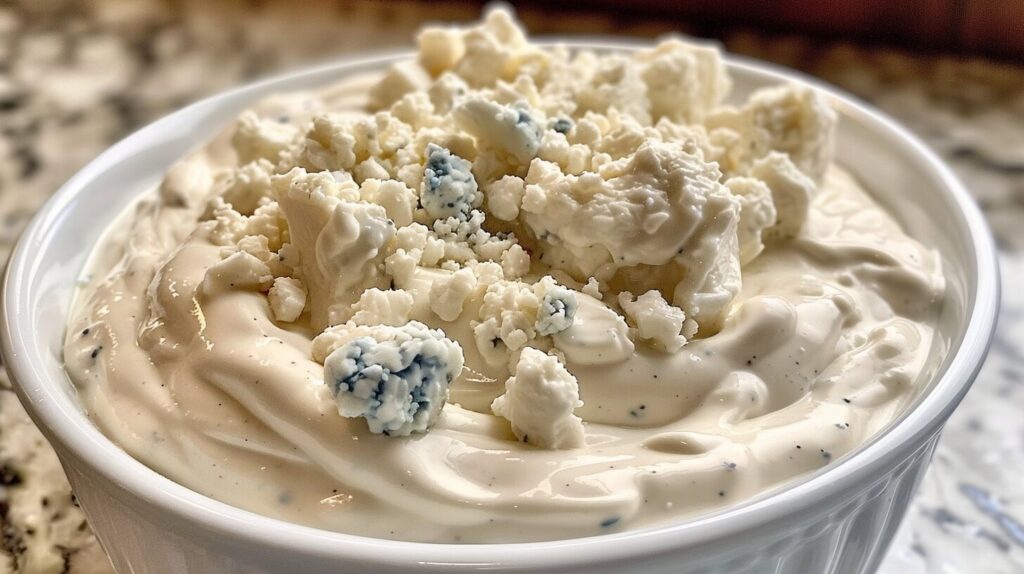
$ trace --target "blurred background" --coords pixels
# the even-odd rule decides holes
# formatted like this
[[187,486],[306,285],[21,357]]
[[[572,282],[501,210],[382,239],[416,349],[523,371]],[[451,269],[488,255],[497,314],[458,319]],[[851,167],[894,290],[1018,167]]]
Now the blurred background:
[[[532,35],[600,34],[655,38],[672,32],[715,39],[727,50],[796,68],[831,82],[895,116],[941,154],[967,184],[988,215],[1002,252],[1005,300],[995,347],[974,389],[948,426],[931,470],[884,568],[885,573],[1024,573],[1024,416],[1024,209],[1024,2],[1017,0],[852,0],[834,3],[811,0],[742,1],[572,1],[512,3]],[[258,77],[356,52],[412,45],[414,32],[426,22],[476,20],[484,3],[431,1],[251,0],[0,0],[0,265],[36,208],[79,168],[130,131],[196,99]],[[107,573],[111,570],[75,503],[52,452],[18,405],[0,366],[0,573]]]

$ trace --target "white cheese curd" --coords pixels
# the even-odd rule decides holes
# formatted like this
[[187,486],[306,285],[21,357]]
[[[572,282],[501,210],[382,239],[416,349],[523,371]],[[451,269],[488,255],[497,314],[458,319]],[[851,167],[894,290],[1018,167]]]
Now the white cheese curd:
[[524,442],[543,448],[554,449],[578,448],[584,445],[584,431],[582,419],[572,412],[584,404],[579,399],[579,389],[577,381],[557,358],[529,347],[523,350],[512,377],[505,384],[506,392],[494,400],[491,407],[495,415],[508,419],[514,435]]
[[401,326],[409,322],[414,299],[410,293],[400,289],[393,289],[383,290],[375,288],[370,288],[363,292],[359,299],[352,307],[353,313],[350,321],[357,325],[376,325]]
[[462,312],[466,300],[475,289],[478,281],[474,270],[470,268],[463,268],[447,276],[436,279],[431,286],[429,293],[431,310],[435,312],[439,318],[445,321],[454,321]]
[[268,302],[275,319],[284,322],[294,322],[299,318],[305,308],[307,295],[305,288],[300,280],[290,277],[277,277],[268,292]]
[[823,95],[803,86],[781,84],[723,106],[732,85],[717,49],[672,39],[648,49],[611,54],[532,45],[509,12],[497,9],[469,28],[429,28],[419,35],[419,53],[383,72],[344,78],[318,91],[275,96],[242,115],[229,131],[171,168],[157,190],[127,212],[99,246],[69,322],[64,358],[83,406],[103,432],[141,462],[198,492],[252,511],[314,527],[368,536],[413,541],[484,543],[560,539],[658,525],[736,503],[828,465],[862,444],[903,411],[927,383],[944,349],[933,333],[945,291],[938,256],[908,236],[832,157],[837,116]]
[[[687,335],[692,336],[696,326],[694,322],[687,322],[685,313],[677,307],[669,305],[658,291],[652,290],[634,299],[631,293],[625,292],[619,293],[619,304],[624,313],[637,328],[637,337],[650,342],[656,347],[669,352],[677,352],[687,341]],[[690,331],[684,335],[684,329]]]

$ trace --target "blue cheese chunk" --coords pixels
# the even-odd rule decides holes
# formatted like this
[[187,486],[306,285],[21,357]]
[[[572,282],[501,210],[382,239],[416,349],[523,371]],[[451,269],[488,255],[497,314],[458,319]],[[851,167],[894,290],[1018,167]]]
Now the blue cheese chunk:
[[568,329],[573,323],[577,308],[577,302],[575,294],[571,290],[553,283],[547,290],[542,299],[538,313],[535,329],[539,335],[553,335]]
[[446,338],[441,330],[433,330],[418,322],[409,322],[402,326],[357,326],[351,323],[330,328],[314,340],[314,356],[331,349],[324,360],[325,383],[333,396],[339,413],[344,417],[365,419],[371,433],[399,436],[425,432],[435,423],[447,401],[449,386],[463,368],[463,353],[458,343]]
[[472,163],[453,154],[449,150],[434,144],[429,144],[426,151],[427,157],[420,199],[421,204],[431,218],[440,219],[462,215],[467,217],[471,210],[482,203],[482,195],[478,190],[476,181],[472,172]]

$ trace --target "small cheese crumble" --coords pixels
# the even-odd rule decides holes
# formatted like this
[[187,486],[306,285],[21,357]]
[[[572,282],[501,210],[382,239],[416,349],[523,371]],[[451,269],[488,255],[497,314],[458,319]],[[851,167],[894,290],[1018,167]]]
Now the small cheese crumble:
[[401,326],[408,322],[414,302],[413,296],[406,291],[398,289],[390,290],[383,290],[376,288],[371,288],[363,292],[359,299],[353,306],[352,322],[358,325],[376,325]]
[[420,198],[423,207],[432,218],[437,219],[461,216],[468,217],[471,209],[480,203],[481,195],[477,189],[477,183],[471,171],[472,167],[471,163],[434,144],[427,146],[427,163],[425,168]]
[[292,322],[297,320],[305,308],[307,294],[304,286],[299,280],[289,277],[277,277],[268,293],[268,298],[271,310],[276,320],[284,322]]
[[580,400],[577,380],[557,358],[536,349],[528,347],[523,350],[515,369],[514,375],[507,380],[505,386],[506,392],[494,400],[491,406],[493,413],[509,420],[513,432],[518,439],[541,448],[556,449],[568,449],[582,447],[585,442],[583,422],[581,418],[572,413],[584,403]]
[[271,285],[273,277],[268,267],[256,257],[243,251],[237,251],[208,269],[203,281],[202,288],[203,295],[212,296],[222,291],[232,289],[267,290]]
[[454,321],[462,312],[466,300],[475,289],[478,282],[476,274],[469,268],[463,268],[447,277],[435,281],[430,288],[430,307],[443,321]]
[[514,358],[513,353],[542,337],[559,333],[572,326],[577,306],[575,294],[558,284],[551,276],[546,276],[532,284],[517,280],[496,280],[488,283],[483,291],[477,320],[471,322],[478,350],[483,358],[491,365],[502,364]]
[[619,293],[619,304],[632,324],[636,326],[638,338],[651,342],[656,347],[667,352],[676,352],[686,344],[688,337],[696,333],[696,324],[686,320],[685,313],[680,308],[670,305],[658,291],[652,289],[634,300],[629,292]]
[[535,326],[536,331],[542,335],[552,335],[564,331],[572,325],[577,307],[576,297],[573,292],[559,285],[552,285],[543,296]]

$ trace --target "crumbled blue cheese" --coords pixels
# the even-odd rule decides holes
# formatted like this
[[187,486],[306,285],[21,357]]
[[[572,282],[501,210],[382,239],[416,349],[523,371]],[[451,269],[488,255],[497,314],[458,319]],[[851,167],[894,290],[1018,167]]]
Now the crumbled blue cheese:
[[353,306],[352,322],[358,325],[379,325],[400,326],[408,323],[414,302],[413,296],[408,292],[400,289],[384,290],[372,288],[363,292],[359,299]]
[[360,187],[360,200],[381,205],[385,210],[389,218],[400,228],[410,225],[413,221],[413,214],[416,208],[417,198],[415,192],[402,182],[397,180],[372,178],[364,181]]
[[444,321],[453,321],[461,315],[466,299],[476,290],[478,283],[477,277],[472,268],[463,268],[448,276],[434,280],[429,292],[430,307],[433,312]]
[[290,239],[298,251],[299,267],[295,273],[300,274],[308,291],[312,326],[318,330],[330,325],[344,322],[352,316],[352,306],[366,289],[384,285],[382,264],[396,233],[395,225],[382,206],[348,199],[353,194],[358,200],[358,188],[349,189],[323,173],[309,174],[298,168],[271,179],[276,188],[278,203],[287,223]]
[[535,119],[536,112],[529,110],[527,105],[522,102],[515,105],[503,105],[481,98],[474,98],[461,103],[453,110],[452,117],[460,128],[471,134],[484,146],[494,150],[520,164],[526,164],[535,156],[539,148],[543,129]]
[[576,379],[557,358],[536,349],[528,347],[523,349],[513,375],[505,383],[506,392],[493,401],[491,406],[493,413],[510,421],[512,431],[519,440],[542,448],[553,449],[568,449],[582,447],[585,442],[583,422],[573,411],[584,404],[579,398],[579,387]]
[[463,79],[451,72],[442,73],[428,91],[429,99],[436,112],[444,114],[449,112],[470,90],[467,84]]
[[382,79],[372,87],[369,94],[371,107],[378,110],[387,108],[409,92],[425,90],[431,84],[431,78],[427,71],[413,61],[403,61],[391,66]]
[[268,293],[268,301],[272,312],[276,320],[283,322],[293,322],[300,317],[306,305],[307,293],[305,287],[300,280],[289,277],[277,277]]
[[571,327],[577,308],[577,301],[573,292],[559,285],[552,285],[546,292],[542,298],[535,326],[537,333],[544,335],[553,335]]
[[257,258],[267,266],[269,270],[275,278],[287,276],[293,272],[293,267],[287,264],[279,254],[280,248],[277,253],[271,249],[269,239],[263,235],[246,235],[241,238],[235,247],[229,247],[224,250],[224,254],[230,254],[236,251],[242,251]]
[[619,304],[636,329],[639,338],[650,342],[654,347],[667,352],[676,352],[686,344],[688,338],[696,333],[696,323],[687,320],[683,310],[668,303],[658,291],[650,290],[634,300],[632,294],[625,292],[619,293]]
[[580,107],[601,114],[611,115],[616,111],[627,115],[644,125],[650,125],[652,121],[650,110],[651,106],[642,77],[643,68],[624,55],[613,54],[596,60],[588,74],[584,75],[575,97]]
[[[539,338],[559,333],[571,326],[577,309],[577,301],[573,292],[557,283],[552,277],[546,276],[533,284],[519,280],[501,279],[489,282],[483,292],[478,313],[478,320],[472,323],[478,350],[485,360],[492,365],[503,363],[509,359],[509,352],[515,352]],[[501,271],[499,278],[505,276]]]
[[525,184],[522,178],[506,175],[486,186],[485,193],[487,200],[487,206],[490,213],[499,219],[506,221],[513,221],[518,217],[524,193]]
[[792,84],[759,89],[740,107],[725,106],[714,111],[707,117],[707,126],[711,133],[721,130],[728,130],[737,136],[726,140],[732,144],[727,146],[725,152],[719,160],[725,172],[738,175],[746,175],[754,162],[771,152],[786,154],[795,166],[815,182],[820,182],[831,160],[833,154],[837,116],[824,95],[806,86]]
[[726,185],[733,194],[740,198],[741,204],[739,225],[737,230],[740,261],[743,266],[756,258],[764,249],[763,235],[765,231],[775,225],[778,217],[776,206],[771,191],[763,181],[754,178],[741,176],[731,178],[726,181]]
[[719,52],[713,47],[684,42],[677,39],[670,39],[637,57],[642,65],[641,77],[646,86],[653,122],[663,118],[678,122],[698,122],[721,101],[729,91],[731,84]]
[[273,280],[273,276],[267,266],[257,258],[245,252],[239,251],[227,257],[207,270],[201,288],[203,295],[212,296],[223,291],[234,289],[239,289],[265,291],[269,288]]
[[520,279],[529,273],[532,261],[529,253],[522,247],[518,244],[514,244],[504,249],[501,255],[501,267],[505,277],[511,279]]
[[431,227],[438,238],[458,243],[465,243],[471,247],[485,240],[490,235],[481,229],[486,216],[481,210],[475,209],[466,214],[462,213],[434,221]]
[[365,419],[371,433],[403,436],[425,432],[435,423],[447,400],[449,386],[462,370],[463,358],[461,347],[438,330],[432,330],[417,321],[400,326],[381,325],[361,327],[350,324],[333,327],[317,338],[325,337],[320,345],[331,349],[324,359],[325,383],[333,396],[339,413],[344,417]]
[[[784,155],[795,169],[818,177],[830,154],[836,116],[822,97],[800,85],[761,91],[736,108],[722,105],[730,86],[720,54],[713,48],[673,39],[631,54],[576,53],[532,47],[511,15],[498,9],[473,28],[433,28],[421,33],[419,60],[397,63],[371,91],[373,115],[325,114],[314,117],[306,134],[281,155],[277,173],[293,164],[306,169],[328,170],[337,179],[330,191],[345,201],[359,200],[383,206],[398,231],[415,226],[430,237],[414,248],[397,241],[381,248],[388,285],[406,288],[424,267],[455,271],[481,261],[501,263],[505,281],[517,280],[537,271],[534,264],[579,284],[592,277],[606,286],[634,285],[644,267],[667,268],[657,286],[663,297],[710,333],[717,329],[741,284],[740,267],[758,257],[768,240],[798,233],[813,186],[804,186],[773,154]],[[484,313],[476,324],[478,338],[498,338],[494,360],[561,326],[556,323],[535,323],[538,306],[514,321]],[[310,287],[314,308],[322,289]],[[621,286],[606,290],[612,301]]]
[[581,292],[599,301],[603,298],[601,291],[601,284],[595,277],[589,277],[585,285],[581,288]]
[[472,172],[472,165],[469,161],[452,154],[449,150],[431,143],[427,148],[427,159],[420,196],[420,203],[432,218],[439,219],[457,216],[461,214],[468,217],[471,210],[482,202],[482,196],[477,188],[477,183]]
[[[565,173],[557,163],[534,159],[526,176],[520,218],[543,244],[541,261],[580,280],[591,276],[608,283],[619,273],[642,266],[680,266],[682,280],[664,291],[691,317],[716,329],[730,301],[740,291],[737,229],[741,202],[721,182],[722,174],[717,165],[705,159],[700,149],[675,142],[658,140],[650,133],[627,126],[608,145],[607,160],[594,171],[577,176]],[[622,157],[612,160],[610,151]]]
[[262,159],[276,161],[281,154],[287,150],[300,133],[293,125],[259,117],[253,112],[249,111],[243,113],[239,118],[231,143],[243,164]]
[[[272,193],[270,179],[275,166],[267,160],[261,159],[241,166],[236,170],[228,174],[220,174],[214,189],[219,196],[236,211],[243,215],[250,215],[262,204],[272,199]],[[163,191],[168,186],[164,185],[160,187]],[[176,186],[170,186],[171,190]]]
[[445,255],[446,244],[434,234],[424,225],[418,223],[414,223],[408,226],[398,229],[392,253],[385,258],[385,271],[396,286],[403,288],[408,285],[418,267],[435,267]]
[[463,53],[453,67],[457,74],[475,86],[492,86],[519,63],[527,61],[531,55],[542,51],[528,42],[525,33],[507,10],[496,9],[488,12],[480,25],[464,31],[460,42],[464,47]]
[[375,158],[371,157],[357,164],[353,169],[350,177],[356,182],[361,184],[369,180],[390,180],[392,176],[388,168],[388,161],[384,159],[379,160]]
[[774,239],[794,237],[800,232],[808,216],[810,206],[816,187],[811,178],[797,168],[787,155],[776,152],[771,152],[755,162],[751,170],[752,176],[763,181],[771,193],[773,205],[777,211],[777,218],[775,224],[764,231],[765,237]]
[[422,67],[435,76],[440,75],[444,70],[451,69],[463,57],[465,50],[462,40],[462,32],[456,29],[434,28],[426,28],[416,37],[419,49],[419,61]]
[[270,250],[278,249],[283,243],[283,217],[279,205],[273,202],[260,205],[251,215],[244,215],[229,204],[221,197],[217,197],[209,202],[208,208],[209,216],[213,222],[209,237],[213,244],[224,246],[236,246],[245,236],[265,237]]

